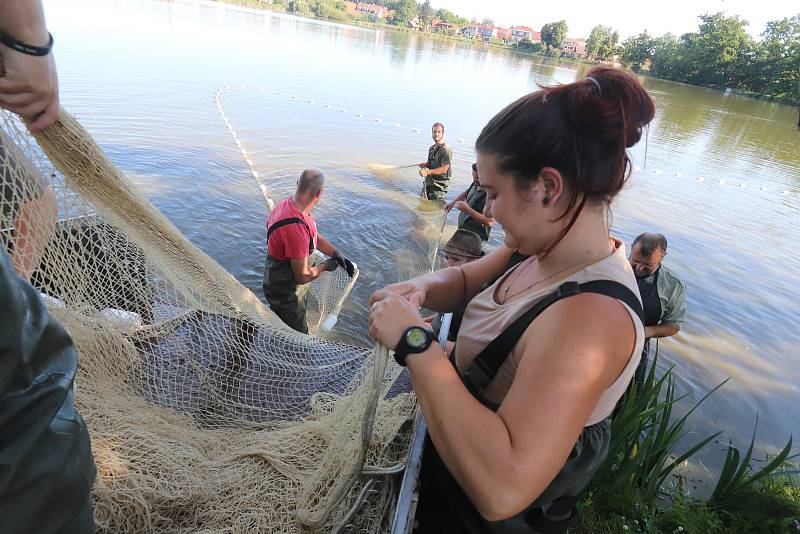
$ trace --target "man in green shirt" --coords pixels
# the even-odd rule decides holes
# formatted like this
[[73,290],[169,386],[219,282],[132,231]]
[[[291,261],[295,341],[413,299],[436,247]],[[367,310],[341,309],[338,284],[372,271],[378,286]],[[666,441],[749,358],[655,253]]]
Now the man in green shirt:
[[641,361],[635,376],[636,381],[641,387],[644,383],[648,358],[650,339],[655,338],[671,337],[679,332],[685,320],[685,290],[683,282],[671,271],[661,264],[667,252],[667,240],[662,234],[644,233],[635,238],[631,247],[630,262],[635,274],[641,295],[645,319],[645,332],[646,340]]
[[432,136],[434,143],[429,149],[427,161],[417,164],[420,168],[419,175],[424,178],[423,195],[429,200],[444,202],[444,198],[447,192],[451,175],[452,150],[444,141],[444,125],[437,122],[432,126]]

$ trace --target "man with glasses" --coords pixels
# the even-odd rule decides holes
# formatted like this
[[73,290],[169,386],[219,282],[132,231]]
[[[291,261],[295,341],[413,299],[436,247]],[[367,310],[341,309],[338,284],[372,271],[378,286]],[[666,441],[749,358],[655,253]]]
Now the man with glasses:
[[664,235],[651,233],[642,233],[634,239],[631,249],[630,262],[635,274],[642,300],[645,318],[645,331],[646,339],[640,364],[636,372],[635,378],[640,390],[645,382],[650,342],[651,338],[661,338],[673,336],[678,333],[684,323],[685,313],[685,291],[683,282],[673,273],[661,264],[667,253],[667,241]]

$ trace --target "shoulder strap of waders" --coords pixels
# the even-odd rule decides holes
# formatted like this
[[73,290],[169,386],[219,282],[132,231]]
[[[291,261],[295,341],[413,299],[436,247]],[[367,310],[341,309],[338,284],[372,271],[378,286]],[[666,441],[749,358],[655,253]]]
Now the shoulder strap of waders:
[[475,184],[474,180],[469,186],[465,193],[465,201],[469,199],[468,198]]
[[530,324],[546,309],[557,301],[582,293],[593,293],[605,295],[619,300],[628,305],[637,315],[642,323],[644,314],[639,297],[632,291],[621,283],[609,280],[597,280],[581,284],[574,282],[564,282],[557,290],[543,298],[517,319],[483,349],[462,376],[462,380],[473,395],[487,407],[496,410],[498,406],[484,398],[482,392],[494,378],[516,344]]
[[443,147],[444,143],[440,144],[435,144],[432,151],[429,154],[429,163],[431,163],[436,157]]
[[309,255],[313,252],[314,248],[313,237],[312,239],[311,231],[306,221],[300,218],[295,217],[291,217],[279,221],[270,226],[267,231],[267,243],[269,240],[269,238],[272,233],[281,227],[293,224],[302,224],[306,229],[308,233],[309,237]]

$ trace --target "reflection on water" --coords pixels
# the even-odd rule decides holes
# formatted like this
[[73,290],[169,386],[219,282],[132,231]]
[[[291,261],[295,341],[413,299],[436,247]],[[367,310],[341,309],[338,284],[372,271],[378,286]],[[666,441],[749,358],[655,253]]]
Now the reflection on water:
[[[251,159],[276,199],[291,195],[298,175],[305,167],[318,167],[329,177],[323,199],[315,211],[320,231],[360,266],[361,276],[335,330],[341,341],[366,345],[366,302],[371,292],[418,269],[409,249],[423,256],[441,223],[441,212],[421,210],[417,195],[421,182],[414,169],[401,170],[385,180],[367,171],[367,164],[404,165],[423,160],[428,150],[430,124],[441,120],[455,155],[450,198],[469,184],[474,141],[486,121],[506,104],[541,85],[569,82],[581,74],[568,65],[424,38],[419,35],[351,27],[197,1],[94,0],[49,0],[46,4],[48,22],[57,38],[63,104],[79,117],[115,161],[193,242],[207,252],[260,297],[264,259],[266,207],[257,185],[215,107],[214,96],[221,86],[247,84],[225,93],[222,104]],[[695,400],[730,375],[734,379],[703,406],[692,428],[696,438],[717,429],[729,431],[736,443],[744,443],[759,412],[759,434],[770,450],[800,431],[800,401],[797,321],[800,316],[800,133],[796,128],[796,109],[656,80],[646,80],[657,105],[657,115],[644,141],[631,152],[638,170],[614,207],[614,233],[628,241],[643,230],[666,233],[671,243],[666,263],[686,281],[687,322],[681,335],[660,343],[661,366],[675,365],[680,387]],[[444,233],[453,232],[457,214],[448,217]],[[503,237],[495,228],[489,245],[497,245]]]

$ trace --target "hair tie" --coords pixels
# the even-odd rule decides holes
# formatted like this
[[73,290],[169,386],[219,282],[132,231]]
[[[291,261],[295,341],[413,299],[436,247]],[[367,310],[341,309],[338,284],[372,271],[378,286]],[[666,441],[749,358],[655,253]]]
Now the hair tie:
[[587,76],[586,79],[586,80],[590,81],[595,84],[595,85],[597,88],[600,95],[602,95],[602,89],[599,83],[595,78],[591,76]]

